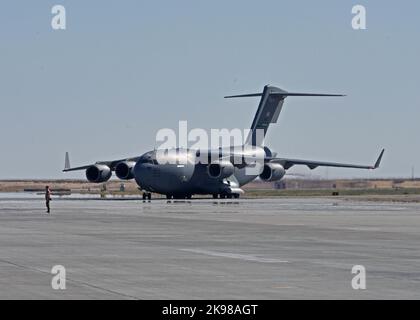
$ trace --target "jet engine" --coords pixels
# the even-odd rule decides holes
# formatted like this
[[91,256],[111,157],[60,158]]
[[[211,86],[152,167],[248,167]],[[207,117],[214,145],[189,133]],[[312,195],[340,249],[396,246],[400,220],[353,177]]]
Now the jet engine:
[[229,161],[225,161],[221,160],[223,161],[216,161],[208,165],[208,173],[210,177],[215,178],[222,178],[220,179],[226,178],[230,176],[234,173],[234,168],[233,164]]
[[111,177],[112,176],[112,172],[110,168],[108,166],[104,165],[93,165],[86,169],[86,177],[89,182],[98,183],[104,182],[108,181]]
[[118,163],[115,168],[115,173],[118,178],[122,180],[130,180],[134,178],[134,167],[136,163],[134,162],[128,161],[124,161]]
[[259,177],[260,177],[261,180],[266,181],[268,182],[281,180],[284,176],[286,172],[283,166],[277,163],[266,163],[264,166],[263,170]]

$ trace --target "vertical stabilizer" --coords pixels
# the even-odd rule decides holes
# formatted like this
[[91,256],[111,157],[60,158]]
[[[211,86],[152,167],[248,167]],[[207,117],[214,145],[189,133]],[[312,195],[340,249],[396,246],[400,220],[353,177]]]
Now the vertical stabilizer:
[[339,94],[296,93],[288,92],[276,87],[266,85],[262,93],[257,93],[238,95],[224,97],[227,98],[254,97],[261,97],[261,99],[258,108],[251,126],[249,135],[245,144],[256,146],[261,146],[262,144],[270,124],[276,123],[282,109],[285,98],[290,96],[299,97],[331,97],[344,96]]

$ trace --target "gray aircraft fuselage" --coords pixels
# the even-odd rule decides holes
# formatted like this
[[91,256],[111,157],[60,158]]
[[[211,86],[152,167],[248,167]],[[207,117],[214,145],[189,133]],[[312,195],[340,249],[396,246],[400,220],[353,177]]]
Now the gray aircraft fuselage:
[[[258,176],[260,172],[250,172],[246,170],[247,163],[242,166],[235,167],[232,175],[225,178],[216,178],[209,176],[207,163],[200,163],[197,159],[197,150],[177,149],[175,159],[165,159],[165,157],[156,157],[157,150],[147,152],[140,157],[134,168],[134,176],[136,182],[142,190],[164,194],[177,195],[208,194],[214,194],[231,193],[231,191],[240,191],[240,187],[252,181]],[[247,146],[243,146],[244,153],[249,155],[251,152],[255,155],[262,155],[265,149],[258,147],[253,147],[253,152]],[[264,155],[259,158],[264,160]],[[255,162],[253,166],[258,165]]]

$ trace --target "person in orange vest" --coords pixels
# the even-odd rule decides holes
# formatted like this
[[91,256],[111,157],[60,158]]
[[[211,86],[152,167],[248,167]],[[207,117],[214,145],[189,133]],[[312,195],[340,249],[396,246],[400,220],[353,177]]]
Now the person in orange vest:
[[50,207],[51,195],[51,191],[48,185],[47,187],[46,185],[45,198],[47,210],[47,213],[50,213]]

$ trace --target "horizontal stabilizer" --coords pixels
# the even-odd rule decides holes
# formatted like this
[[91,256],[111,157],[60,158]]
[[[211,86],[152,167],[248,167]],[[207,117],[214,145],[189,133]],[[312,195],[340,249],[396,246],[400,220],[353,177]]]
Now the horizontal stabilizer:
[[[279,92],[273,92],[275,93],[270,93],[270,95],[281,96],[287,97],[288,96],[312,97],[342,97],[346,95],[341,94],[324,94],[304,93],[299,93]],[[263,95],[263,93],[254,93],[250,94],[246,94],[238,95],[226,96],[223,98],[231,98],[252,97],[259,97]]]

